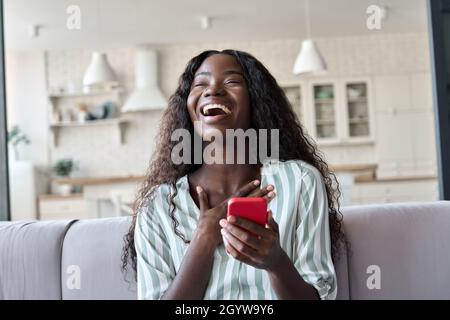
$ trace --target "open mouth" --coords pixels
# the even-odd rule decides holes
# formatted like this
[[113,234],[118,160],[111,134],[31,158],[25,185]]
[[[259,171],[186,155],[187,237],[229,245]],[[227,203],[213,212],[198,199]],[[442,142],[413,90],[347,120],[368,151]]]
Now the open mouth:
[[231,114],[231,110],[227,107],[223,105],[219,104],[209,104],[202,108],[201,112],[203,116],[209,116],[226,115]]

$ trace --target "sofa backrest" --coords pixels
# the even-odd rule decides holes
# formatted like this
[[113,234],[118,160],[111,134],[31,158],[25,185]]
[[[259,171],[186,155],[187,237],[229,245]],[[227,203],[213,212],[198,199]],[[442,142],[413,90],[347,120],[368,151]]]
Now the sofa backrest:
[[12,222],[0,223],[0,299],[62,299],[61,280],[61,256],[65,234],[70,227],[73,221],[49,221],[47,222]]
[[[66,234],[62,256],[62,299],[136,299],[136,285],[133,272],[129,272],[124,274],[121,269],[121,258],[124,234],[128,231],[130,219],[122,217],[116,218],[85,220],[75,222]],[[346,251],[344,251],[335,266],[338,278],[338,299],[348,299],[349,295],[348,286],[347,261]],[[79,285],[76,282],[79,275]]]
[[121,259],[124,235],[127,233],[131,220],[130,218],[122,217],[118,218],[110,218],[86,220],[82,220],[75,223],[66,234],[62,255],[62,299],[137,299],[136,285],[133,272],[123,273],[121,269]]
[[348,253],[348,261],[349,289],[350,299],[450,299],[450,200],[425,203],[404,203],[347,207],[343,209],[344,219],[344,229],[351,246]]
[[[335,263],[338,280],[338,299],[450,299],[450,201],[441,201],[429,203],[407,203],[344,207],[342,211],[344,216],[344,230],[350,247]],[[78,221],[24,222],[0,223],[0,299],[136,299],[136,286],[133,273],[122,274],[121,261],[123,238],[129,227],[130,218],[121,217]]]

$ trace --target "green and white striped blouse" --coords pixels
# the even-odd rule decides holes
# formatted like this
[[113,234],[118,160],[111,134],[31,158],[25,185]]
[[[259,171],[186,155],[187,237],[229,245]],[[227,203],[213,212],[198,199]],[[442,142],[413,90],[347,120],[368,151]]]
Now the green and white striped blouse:
[[[337,291],[336,277],[331,255],[327,199],[324,183],[318,170],[304,161],[292,160],[284,162],[272,160],[263,164],[261,171],[262,185],[273,184],[277,195],[269,204],[275,220],[279,225],[280,244],[291,259],[299,273],[306,282],[314,286],[322,299],[335,299]],[[137,254],[137,277],[138,299],[160,299],[176,276],[188,246],[174,232],[169,214],[168,196],[170,189],[170,185],[159,185],[151,201],[146,201],[138,215],[135,231],[135,246]],[[239,261],[227,254],[222,243],[215,251],[213,268],[205,294],[203,299],[278,299],[272,288],[267,272],[253,267]],[[175,183],[179,194],[174,198],[175,208],[175,216],[180,223],[178,229],[190,240],[196,228],[200,213],[198,208],[190,195],[187,176],[183,176]]]

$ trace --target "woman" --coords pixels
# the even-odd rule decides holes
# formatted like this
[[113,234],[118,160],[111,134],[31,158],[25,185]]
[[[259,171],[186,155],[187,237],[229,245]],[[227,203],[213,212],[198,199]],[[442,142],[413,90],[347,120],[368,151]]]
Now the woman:
[[[304,132],[284,93],[266,68],[250,54],[234,50],[204,51],[189,62],[163,116],[159,136],[159,144],[151,162],[144,185],[136,202],[134,219],[126,240],[123,262],[125,269],[129,259],[137,275],[138,299],[334,299],[337,291],[336,277],[331,256],[337,256],[339,244],[343,240],[338,201],[339,191],[331,185],[336,180],[319,154],[315,146]],[[203,139],[203,149],[214,144],[215,154],[227,154],[227,144],[210,138],[216,131],[225,134],[226,129],[279,129],[279,160],[260,159],[255,163],[188,163],[175,164],[171,157],[177,141],[173,141],[171,133],[180,128],[188,129],[192,137],[199,134]],[[268,220],[265,228],[246,219],[226,218],[227,200],[236,197],[265,197],[268,201]],[[247,143],[244,157],[248,161],[251,148]]]

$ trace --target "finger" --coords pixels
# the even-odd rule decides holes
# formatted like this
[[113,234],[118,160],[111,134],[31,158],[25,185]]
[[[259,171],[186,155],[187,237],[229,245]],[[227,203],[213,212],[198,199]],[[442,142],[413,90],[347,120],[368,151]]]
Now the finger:
[[266,199],[267,203],[268,203],[274,199],[276,195],[276,192],[274,191],[270,191],[270,192],[262,198]]
[[267,223],[266,226],[274,231],[278,233],[279,228],[277,223],[276,222],[273,217],[273,215],[271,210],[269,210],[268,213]]
[[227,253],[237,260],[238,260],[256,268],[258,267],[256,263],[255,263],[247,256],[241,253],[237,250],[232,245],[228,244],[227,243],[226,248]]
[[274,186],[269,184],[264,187],[254,190],[246,196],[249,197],[262,197],[270,192],[274,190]]
[[253,260],[252,257],[257,257],[258,255],[258,251],[257,251],[253,248],[247,245],[236,237],[231,234],[231,233],[224,229],[221,229],[221,233],[228,243],[230,245],[241,254],[246,256],[252,260]]
[[209,202],[207,194],[202,187],[198,186],[196,188],[198,195],[200,207],[200,211],[203,212],[204,212],[209,209]]
[[227,252],[228,253],[229,253],[227,249],[227,248],[229,245],[228,240],[224,237],[226,236],[222,235],[222,239]]
[[224,200],[219,206],[225,207],[225,209],[228,205],[228,201],[232,198],[237,197],[244,197],[246,196],[256,188],[259,186],[260,182],[259,180],[253,180],[242,187],[230,197]]
[[254,180],[240,188],[232,197],[244,197],[251,193],[252,191],[260,185],[260,181],[258,180]]
[[223,220],[220,220],[220,224],[225,232],[227,232],[231,234],[238,239],[250,247],[256,250],[258,250],[261,244],[262,243],[258,240],[257,236],[251,234],[245,230],[230,223],[227,223],[226,219],[221,219]]
[[272,185],[267,185],[266,187],[256,190],[250,193],[247,197],[263,197],[267,202],[268,203],[275,198],[276,194],[274,190],[274,186]]
[[236,226],[247,230],[255,234],[263,239],[268,237],[268,235],[269,231],[264,227],[254,222],[247,219],[242,218],[233,216],[231,216],[227,217],[227,222],[226,228],[229,229],[236,228]]

